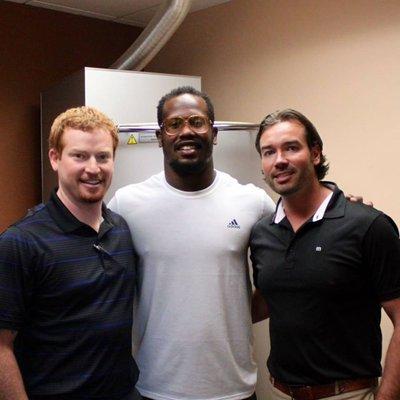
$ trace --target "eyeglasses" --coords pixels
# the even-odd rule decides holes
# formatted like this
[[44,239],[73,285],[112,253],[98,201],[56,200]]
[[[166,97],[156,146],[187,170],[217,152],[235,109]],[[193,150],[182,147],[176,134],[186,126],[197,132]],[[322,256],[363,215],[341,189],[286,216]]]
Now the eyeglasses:
[[188,124],[189,128],[194,132],[198,134],[207,132],[207,131],[212,124],[211,120],[206,117],[198,115],[192,115],[186,118],[182,117],[176,117],[168,118],[164,120],[160,127],[163,128],[168,135],[176,135],[180,133],[183,129],[186,124]]

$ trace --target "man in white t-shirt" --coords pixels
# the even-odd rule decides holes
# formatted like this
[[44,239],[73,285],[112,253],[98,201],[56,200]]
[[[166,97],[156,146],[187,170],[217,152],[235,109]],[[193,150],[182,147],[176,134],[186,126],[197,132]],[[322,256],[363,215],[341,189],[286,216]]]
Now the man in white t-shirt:
[[134,322],[134,350],[141,373],[137,386],[142,395],[154,400],[228,400],[255,399],[256,365],[252,356],[252,336],[250,306],[251,290],[247,260],[248,241],[252,225],[263,216],[272,212],[276,206],[264,191],[252,185],[242,185],[227,174],[214,170],[212,154],[218,132],[214,125],[214,112],[212,103],[206,95],[190,87],[181,87],[170,92],[161,99],[158,106],[158,122],[160,126],[157,136],[164,153],[164,171],[141,183],[129,185],[117,191],[109,205],[112,210],[122,215],[129,225],[138,257],[139,287]]

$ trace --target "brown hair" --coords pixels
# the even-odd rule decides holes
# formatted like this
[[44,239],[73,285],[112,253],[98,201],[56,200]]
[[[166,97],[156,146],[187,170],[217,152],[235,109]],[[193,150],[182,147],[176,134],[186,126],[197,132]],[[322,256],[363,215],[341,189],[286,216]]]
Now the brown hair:
[[48,141],[50,150],[52,147],[61,155],[64,145],[61,139],[66,128],[71,128],[89,132],[97,128],[106,130],[110,133],[113,143],[113,149],[114,155],[119,141],[118,136],[118,130],[113,121],[100,111],[92,107],[82,106],[83,107],[72,108],[67,110],[56,117],[51,127],[50,133]]

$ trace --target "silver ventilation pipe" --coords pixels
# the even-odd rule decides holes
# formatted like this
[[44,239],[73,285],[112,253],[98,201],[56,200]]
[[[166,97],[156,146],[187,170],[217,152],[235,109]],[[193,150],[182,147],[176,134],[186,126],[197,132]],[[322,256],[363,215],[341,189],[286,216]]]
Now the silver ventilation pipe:
[[160,6],[157,12],[141,34],[136,40],[119,59],[112,64],[111,68],[125,70],[133,70],[140,71],[147,65],[166,43],[181,24],[191,7],[192,0],[165,0]]

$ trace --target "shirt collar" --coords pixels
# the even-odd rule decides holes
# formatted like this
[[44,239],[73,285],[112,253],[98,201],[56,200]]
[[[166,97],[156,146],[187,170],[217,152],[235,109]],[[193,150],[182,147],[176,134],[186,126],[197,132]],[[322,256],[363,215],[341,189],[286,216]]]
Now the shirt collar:
[[[59,188],[54,188],[51,193],[50,198],[46,205],[51,216],[59,227],[66,233],[75,232],[84,234],[84,233],[88,234],[89,233],[93,234],[94,231],[91,227],[77,219],[68,209],[60,199],[56,193]],[[102,216],[104,219],[100,230],[104,233],[113,227],[115,223],[112,217],[111,213],[103,203],[102,206]]]
[[273,222],[277,224],[282,221],[285,217],[286,216],[282,203],[282,199],[280,198],[278,202]]
[[[331,200],[334,193],[333,191],[329,193],[329,194],[323,201],[320,205],[316,212],[314,214],[311,221],[315,222],[321,220],[324,216],[327,208]],[[286,216],[283,206],[282,202],[282,198],[280,198],[277,205],[276,211],[274,216],[273,221],[276,224],[280,223]],[[325,185],[327,186],[331,189],[334,190],[334,188],[331,188],[330,185]]]
[[332,193],[331,191],[321,204],[320,206],[315,213],[312,219],[313,223],[314,222],[321,220],[324,216],[329,203],[333,195],[333,191]]

